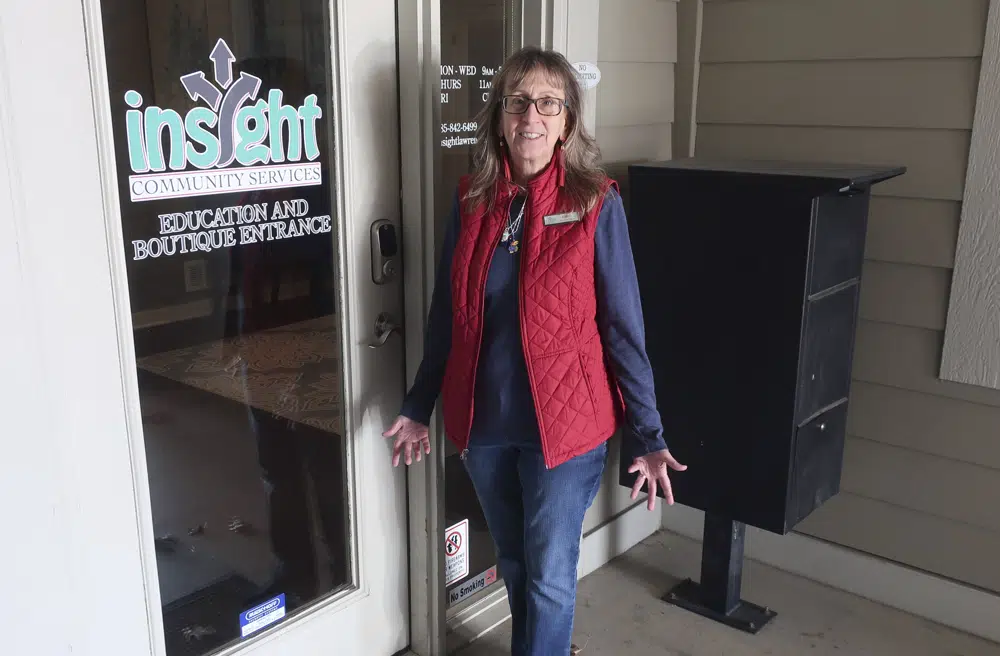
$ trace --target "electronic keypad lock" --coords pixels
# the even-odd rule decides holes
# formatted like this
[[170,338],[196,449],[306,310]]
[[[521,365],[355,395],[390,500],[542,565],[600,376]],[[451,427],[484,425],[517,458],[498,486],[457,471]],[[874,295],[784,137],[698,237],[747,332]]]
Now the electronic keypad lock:
[[371,229],[371,257],[373,282],[380,285],[388,283],[396,277],[398,270],[399,249],[396,228],[392,222],[381,218],[373,223]]

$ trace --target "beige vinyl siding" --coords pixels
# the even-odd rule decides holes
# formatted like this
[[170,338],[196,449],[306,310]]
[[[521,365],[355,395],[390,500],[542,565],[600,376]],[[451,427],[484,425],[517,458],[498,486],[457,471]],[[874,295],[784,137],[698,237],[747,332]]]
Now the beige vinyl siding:
[[908,166],[908,174],[876,187],[872,200],[841,494],[797,527],[803,532],[989,590],[1000,591],[1000,570],[994,565],[1000,544],[1000,458],[1000,391],[940,381],[938,371],[970,142],[987,11],[987,0],[705,0],[697,104],[696,155],[845,161]]
[[880,184],[872,190],[875,195],[880,196],[961,201],[971,130],[842,127],[772,126],[703,123],[699,118],[696,149],[699,154],[709,153],[735,155],[757,154],[798,160],[819,158],[856,161],[862,163],[905,162],[908,167],[907,174]]
[[871,202],[866,248],[867,259],[885,262],[905,263],[949,269],[954,265],[961,206],[961,202],[942,200],[893,198],[889,197],[874,197]]
[[[700,75],[700,122],[714,124],[888,128],[971,129],[976,94],[969,94],[978,84],[978,60],[973,58],[953,59],[743,63],[738,65],[705,64]],[[938,95],[949,98],[949,102],[927,102],[927,89],[935,89]],[[738,103],[726,102],[734,93],[744,100]],[[856,102],[861,97],[873,102]]]
[[813,61],[980,57],[983,49],[987,8],[986,0],[704,0],[705,8],[702,54],[702,62]]
[[943,331],[950,281],[949,269],[868,260],[864,265],[860,317],[864,320]]
[[671,136],[674,117],[674,77],[677,58],[677,0],[602,0],[599,12],[598,65],[603,75],[596,94],[596,136],[604,162],[621,183],[625,183],[623,165],[628,162],[669,159],[671,155]]
[[[677,0],[601,0],[599,9],[598,64],[602,77],[596,91],[596,119],[595,136],[601,149],[603,162],[611,175],[619,182],[628,209],[627,166],[629,162],[671,158],[671,138],[674,115],[674,72],[677,55]],[[584,531],[589,532],[609,522],[636,503],[629,498],[630,491],[618,485],[619,439],[617,435],[609,444],[609,458],[601,489],[585,518]]]
[[[991,566],[1000,550],[1000,533],[909,507],[867,497],[845,490],[803,523],[803,532],[857,550],[896,560],[914,568],[938,574],[991,591],[1000,589],[1000,570]],[[892,558],[886,554],[897,554],[901,543],[906,545],[905,558]],[[845,530],[845,517],[849,522],[850,530]],[[752,543],[748,555],[753,556]]]

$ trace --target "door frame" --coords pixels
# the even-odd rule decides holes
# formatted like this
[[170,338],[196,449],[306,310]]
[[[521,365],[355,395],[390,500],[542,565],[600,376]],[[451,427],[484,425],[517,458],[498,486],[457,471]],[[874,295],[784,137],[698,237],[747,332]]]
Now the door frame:
[[[36,623],[40,608],[57,618],[50,637],[27,631],[23,640],[46,640],[59,652],[70,644],[76,654],[102,654],[110,637],[125,654],[163,656],[165,648],[148,477],[129,298],[100,0],[51,0],[41,3],[21,2],[0,24],[0,142],[4,147],[0,169],[7,184],[0,199],[14,211],[0,225],[16,256],[15,304],[22,312],[19,336],[29,356],[13,362],[26,377],[34,401],[19,408],[25,414],[36,410],[35,430],[44,446],[17,446],[14,459],[43,454],[34,464],[51,487],[40,501],[27,500],[18,517],[31,512],[36,520],[54,524],[44,545],[30,543],[53,569],[29,597],[34,604],[24,624]],[[399,286],[347,293],[357,272],[367,269],[367,224],[380,217],[398,221],[398,202],[367,199],[366,210],[380,211],[384,216],[357,217],[351,183],[364,184],[372,180],[352,180],[342,166],[351,151],[349,116],[342,116],[350,77],[341,26],[350,0],[329,0],[333,127],[338,151],[332,160],[336,209],[340,228],[337,281],[345,319],[342,339],[345,378],[353,398],[372,385],[375,362],[388,357],[402,363],[401,342],[369,353],[363,344],[373,337],[362,329],[380,309],[399,311]],[[354,589],[318,603],[270,633],[237,644],[219,653],[258,652],[261,646],[373,594],[383,581],[365,571],[364,560],[352,558]],[[389,451],[374,430],[384,417],[369,419],[362,440],[349,440],[347,451],[352,513],[362,517],[394,506],[405,513],[403,471],[390,473],[399,483],[388,504],[359,500],[359,481],[368,486],[379,484],[358,466],[359,452],[389,460]],[[345,406],[346,435],[352,435],[368,408]],[[366,553],[363,521],[351,526],[351,553]],[[405,545],[390,545],[392,561],[405,563]],[[392,390],[388,403],[398,400],[400,390]],[[35,642],[19,650],[26,653],[40,646]],[[71,279],[58,263],[72,267]],[[29,558],[25,570],[38,573]],[[407,621],[404,598],[400,618]],[[349,247],[364,240],[365,249]],[[89,466],[100,462],[99,475]]]
[[[434,126],[440,122],[440,105],[434,99],[440,84],[440,0],[398,0],[397,5],[397,31],[399,79],[401,186],[400,192],[403,259],[405,362],[406,388],[413,384],[422,357],[427,315],[434,284],[436,263],[435,214],[435,172],[440,169]],[[441,544],[445,529],[444,488],[444,450],[436,412],[430,430],[431,443],[436,446],[421,465],[407,467],[407,476],[410,572],[410,651],[420,656],[436,656],[444,653],[446,627],[444,551]]]

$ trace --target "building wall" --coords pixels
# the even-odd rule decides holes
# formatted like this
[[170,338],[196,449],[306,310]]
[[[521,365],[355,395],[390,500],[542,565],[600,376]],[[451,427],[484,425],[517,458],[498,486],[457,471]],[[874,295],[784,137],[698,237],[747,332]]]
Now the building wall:
[[[627,164],[632,161],[670,159],[672,125],[674,118],[674,71],[677,58],[677,0],[601,0],[599,11],[597,61],[602,77],[596,91],[595,135],[602,152],[604,165],[621,186],[627,209],[628,203]],[[630,491],[618,485],[618,437],[612,442],[603,485],[585,520],[585,533],[608,522],[635,504],[629,497]]]
[[802,532],[992,591],[1000,591],[1000,570],[995,565],[995,554],[1000,553],[1000,512],[993,500],[1000,496],[1000,391],[940,381],[938,371],[966,170],[987,12],[985,0],[703,0],[695,155],[849,161],[908,166],[908,174],[873,189],[842,492],[798,527]]
[[677,59],[677,0],[604,0],[600,5],[598,41],[598,65],[603,75],[597,90],[596,134],[605,162],[612,163],[645,159],[665,159],[671,155],[671,128],[674,118],[674,70]]

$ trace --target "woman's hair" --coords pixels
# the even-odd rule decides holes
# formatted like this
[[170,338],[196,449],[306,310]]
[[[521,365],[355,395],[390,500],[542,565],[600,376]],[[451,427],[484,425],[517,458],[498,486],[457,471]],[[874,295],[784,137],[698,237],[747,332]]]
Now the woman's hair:
[[573,68],[562,54],[533,47],[526,47],[511,55],[495,78],[486,104],[477,117],[477,141],[473,151],[473,174],[464,200],[472,207],[484,203],[490,211],[494,207],[497,181],[503,173],[503,142],[501,128],[502,98],[508,91],[517,87],[532,73],[539,73],[545,76],[550,84],[564,91],[566,103],[566,138],[561,147],[564,159],[565,177],[565,190],[575,207],[585,212],[593,208],[598,202],[602,193],[605,174],[598,164],[600,152],[596,142],[587,132],[581,121],[582,91]]

